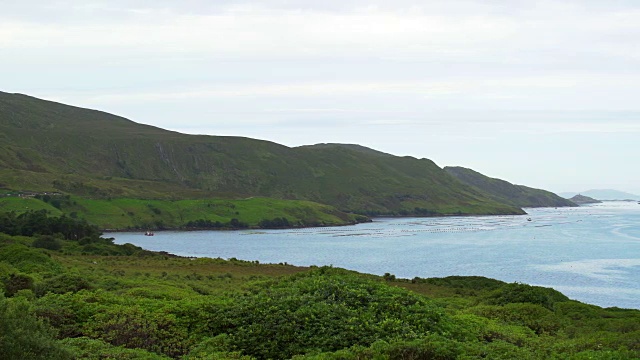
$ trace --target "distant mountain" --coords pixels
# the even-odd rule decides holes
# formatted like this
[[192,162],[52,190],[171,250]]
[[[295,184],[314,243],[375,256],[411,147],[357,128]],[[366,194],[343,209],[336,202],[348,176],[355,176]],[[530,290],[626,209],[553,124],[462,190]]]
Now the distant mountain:
[[443,169],[466,185],[472,186],[482,191],[494,200],[520,207],[561,207],[576,206],[576,204],[555,194],[548,191],[532,188],[520,185],[515,185],[501,179],[491,178],[473,170],[462,167],[446,167]]
[[211,198],[245,198],[254,196],[308,200],[334,206],[340,210],[372,215],[521,214],[521,208],[491,199],[475,188],[462,184],[430,160],[394,156],[356,145],[328,144],[291,148],[271,142],[239,137],[187,135],[137,123],[130,120],[103,112],[75,107],[23,95],[0,92],[0,188],[16,190],[55,191],[91,198],[121,197],[178,199]]
[[560,193],[560,196],[569,199],[575,195],[579,194],[599,200],[631,200],[640,201],[640,196],[633,194],[621,191],[610,189],[593,189],[585,191],[579,193],[571,192],[566,192]]
[[577,204],[582,205],[587,204],[602,203],[602,201],[594,199],[590,197],[579,194],[576,195],[570,198],[570,200]]

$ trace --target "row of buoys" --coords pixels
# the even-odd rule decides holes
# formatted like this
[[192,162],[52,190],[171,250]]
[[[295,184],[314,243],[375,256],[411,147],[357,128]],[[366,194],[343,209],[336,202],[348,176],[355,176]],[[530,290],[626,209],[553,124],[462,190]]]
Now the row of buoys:
[[[498,228],[481,228],[451,228],[429,229],[401,229],[393,232],[454,232],[477,231],[481,231],[498,230]],[[384,230],[367,231],[359,230],[341,230],[336,232],[346,233],[350,233],[357,232],[363,235],[370,235],[377,234],[392,233]],[[308,233],[308,231],[293,230],[292,233]],[[316,233],[322,235],[327,235],[331,233],[326,232],[321,233]]]
[[440,233],[445,232],[449,233],[462,232],[485,231],[489,231],[497,229],[479,228],[456,228],[452,229],[438,229],[432,230],[434,229],[416,230],[401,230],[401,232],[407,232],[416,233],[420,232],[435,233]]
[[[319,235],[350,236],[371,236],[390,235],[394,233],[384,229],[327,229],[323,227],[313,227],[311,228],[289,229],[286,233],[305,235],[312,233]],[[496,228],[476,227],[470,228],[466,227],[446,228],[441,228],[435,229],[431,228],[423,229],[404,229],[396,230],[402,233],[416,233],[420,232],[433,233],[448,233],[463,232],[486,231],[500,230],[504,228],[518,227],[523,225],[522,223],[514,224],[505,224],[502,222],[486,222],[481,225],[497,224],[502,226]],[[541,225],[536,225],[535,227],[551,226],[554,224],[543,224]],[[315,232],[319,229],[324,230],[320,232]],[[428,227],[435,226],[429,224]],[[359,234],[351,234],[356,232]],[[339,233],[339,235],[334,234]]]

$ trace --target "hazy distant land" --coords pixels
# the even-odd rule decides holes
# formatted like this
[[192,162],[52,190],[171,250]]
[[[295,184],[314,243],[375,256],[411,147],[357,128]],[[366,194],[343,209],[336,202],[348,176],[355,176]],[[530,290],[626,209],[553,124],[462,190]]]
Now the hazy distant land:
[[622,191],[611,189],[593,189],[589,190],[578,192],[564,192],[557,194],[563,197],[569,199],[578,194],[590,197],[597,200],[631,200],[640,201],[640,196]]

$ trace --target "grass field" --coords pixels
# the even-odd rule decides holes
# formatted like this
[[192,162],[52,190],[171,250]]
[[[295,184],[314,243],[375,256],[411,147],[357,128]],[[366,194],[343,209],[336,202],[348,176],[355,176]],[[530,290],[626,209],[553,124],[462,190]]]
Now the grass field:
[[85,219],[90,223],[109,230],[136,229],[179,228],[190,222],[204,220],[225,224],[235,219],[252,227],[258,226],[260,221],[278,218],[286,218],[292,226],[322,226],[351,224],[366,219],[361,216],[348,214],[338,211],[332,207],[308,201],[275,199],[256,197],[237,200],[210,199],[192,200],[148,200],[124,198],[108,199],[91,199],[61,196],[51,198],[48,202],[34,198],[4,197],[0,198],[0,211],[10,211],[23,212],[29,210],[47,210],[53,215],[65,214],[75,218]]

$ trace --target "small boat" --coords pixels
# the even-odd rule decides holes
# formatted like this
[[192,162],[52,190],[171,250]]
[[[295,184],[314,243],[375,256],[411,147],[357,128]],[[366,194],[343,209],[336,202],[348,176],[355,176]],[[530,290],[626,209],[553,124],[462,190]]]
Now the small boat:
[[527,221],[532,221],[532,219],[531,218],[527,218]]
[[144,235],[147,236],[154,236],[154,233],[150,231],[146,231]]

